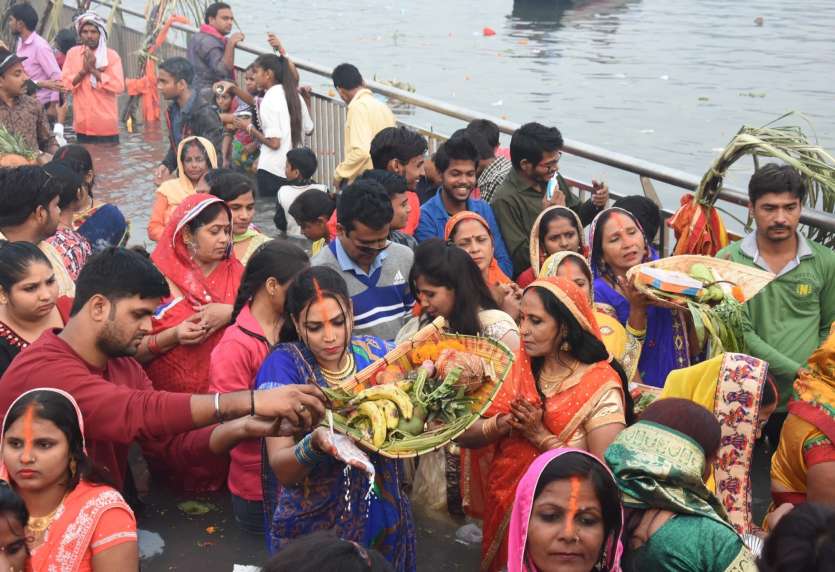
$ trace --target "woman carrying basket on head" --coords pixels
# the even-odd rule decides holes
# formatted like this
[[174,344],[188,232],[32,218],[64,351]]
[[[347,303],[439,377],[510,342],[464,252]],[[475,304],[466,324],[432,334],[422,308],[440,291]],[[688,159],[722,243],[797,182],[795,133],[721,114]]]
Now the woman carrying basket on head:
[[[415,535],[410,503],[401,486],[403,472],[402,463],[374,454],[368,454],[376,472],[371,494],[368,476],[354,465],[345,473],[346,465],[338,456],[327,429],[318,428],[295,443],[292,438],[271,438],[266,440],[263,492],[265,513],[269,518],[268,542],[271,552],[278,552],[292,539],[322,529],[332,529],[342,538],[380,551],[398,572],[414,571],[416,566]],[[280,337],[283,341],[268,355],[256,377],[256,389],[263,389],[285,385],[314,383],[322,387],[336,388],[352,379],[354,374],[385,355],[392,348],[381,339],[371,336],[352,336],[353,316],[346,283],[334,269],[319,266],[303,270],[293,281],[287,291],[284,324]]]

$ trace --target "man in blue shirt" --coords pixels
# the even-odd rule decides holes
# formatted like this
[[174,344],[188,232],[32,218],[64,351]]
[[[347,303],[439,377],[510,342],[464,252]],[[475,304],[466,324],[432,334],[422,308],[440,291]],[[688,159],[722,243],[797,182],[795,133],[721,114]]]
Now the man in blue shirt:
[[464,136],[455,136],[441,145],[436,153],[434,162],[442,181],[441,187],[435,195],[421,206],[420,222],[414,236],[420,242],[432,238],[445,238],[445,225],[450,217],[462,211],[472,211],[482,216],[488,223],[494,238],[494,256],[499,266],[506,275],[512,275],[513,267],[491,207],[485,202],[479,199],[472,199],[470,196],[476,185],[476,171],[478,164],[479,154],[472,142]]
[[369,179],[359,179],[342,191],[337,207],[337,237],[312,258],[311,264],[331,267],[342,275],[346,282],[353,307],[355,333],[377,336],[385,340],[393,340],[410,314],[414,301],[408,285],[408,278],[414,255],[408,247],[389,241],[389,231],[394,212],[389,198],[381,184]]

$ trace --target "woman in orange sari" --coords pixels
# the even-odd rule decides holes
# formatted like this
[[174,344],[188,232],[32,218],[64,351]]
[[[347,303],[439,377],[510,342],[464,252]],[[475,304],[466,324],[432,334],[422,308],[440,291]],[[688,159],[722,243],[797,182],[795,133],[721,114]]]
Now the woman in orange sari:
[[541,452],[561,447],[579,448],[602,458],[604,451],[631,418],[631,401],[625,388],[626,378],[619,364],[610,357],[601,340],[600,333],[587,297],[576,285],[565,279],[553,277],[534,281],[525,291],[522,299],[520,328],[522,343],[512,371],[484,418],[473,425],[458,441],[464,447],[477,448],[463,478],[462,486],[466,504],[471,515],[483,517],[484,524],[481,570],[501,570],[507,564],[507,531],[516,487],[530,464]]
[[445,239],[467,252],[477,265],[494,299],[500,308],[514,319],[518,318],[518,308],[521,295],[521,290],[500,268],[494,254],[494,240],[492,232],[486,220],[477,213],[470,211],[463,211],[449,218],[445,226]]
[[39,388],[24,393],[10,406],[2,426],[2,459],[0,474],[23,499],[29,514],[25,534],[30,556],[25,569],[34,572],[60,571],[91,572],[112,570],[135,571],[139,569],[136,522],[133,513],[118,491],[103,483],[107,476],[92,465],[86,451],[83,429],[83,419],[77,404],[69,394],[57,389]]

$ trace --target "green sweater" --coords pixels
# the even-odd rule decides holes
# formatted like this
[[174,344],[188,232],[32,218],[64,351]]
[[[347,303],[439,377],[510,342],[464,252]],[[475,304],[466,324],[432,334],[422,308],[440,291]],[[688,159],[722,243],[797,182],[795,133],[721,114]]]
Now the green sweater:
[[[807,244],[810,252],[801,256],[799,265],[774,280],[746,304],[745,342],[748,353],[769,363],[769,370],[776,379],[780,395],[779,411],[785,411],[797,370],[804,366],[810,355],[827,337],[832,323],[835,319],[835,253],[821,244],[801,237]],[[756,267],[753,258],[742,249],[745,239],[730,245],[718,253],[717,257]]]

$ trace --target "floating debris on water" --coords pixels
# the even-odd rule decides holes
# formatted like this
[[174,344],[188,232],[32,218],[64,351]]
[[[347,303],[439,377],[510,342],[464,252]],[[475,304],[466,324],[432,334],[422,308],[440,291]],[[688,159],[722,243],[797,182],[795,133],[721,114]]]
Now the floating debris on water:
[[764,92],[741,92],[740,91],[739,96],[755,98],[762,98],[766,97],[766,93]]
[[490,27],[484,27],[482,31],[483,36],[488,37],[494,36],[496,35],[496,31]]
[[759,27],[763,26],[764,22],[764,20],[763,16],[757,16],[754,20],[755,25]]
[[177,504],[177,508],[184,513],[190,516],[201,516],[213,511],[219,510],[217,506],[211,503],[202,501],[190,500]]
[[162,554],[165,546],[165,543],[161,535],[155,532],[139,529],[138,532],[138,539],[139,555],[140,559],[147,559]]

